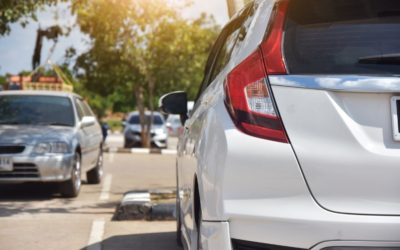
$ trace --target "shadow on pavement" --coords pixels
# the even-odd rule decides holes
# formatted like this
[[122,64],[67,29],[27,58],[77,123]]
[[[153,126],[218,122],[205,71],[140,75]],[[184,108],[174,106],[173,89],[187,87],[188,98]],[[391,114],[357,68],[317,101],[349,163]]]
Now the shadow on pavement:
[[80,250],[92,250],[96,249],[109,250],[133,250],[138,249],[153,250],[179,250],[183,249],[176,245],[176,232],[168,232],[166,233],[156,233],[142,234],[128,235],[114,236],[106,239],[101,242],[88,246]]
[[83,202],[76,198],[66,199],[68,198],[62,198],[57,192],[57,186],[53,184],[47,183],[35,184],[37,183],[28,183],[24,184],[0,184],[0,217],[7,217],[22,214],[93,214],[113,214],[118,202],[95,202],[91,201]]
[[0,201],[40,201],[49,200],[57,197],[57,186],[52,183],[24,183],[20,184],[0,184]]

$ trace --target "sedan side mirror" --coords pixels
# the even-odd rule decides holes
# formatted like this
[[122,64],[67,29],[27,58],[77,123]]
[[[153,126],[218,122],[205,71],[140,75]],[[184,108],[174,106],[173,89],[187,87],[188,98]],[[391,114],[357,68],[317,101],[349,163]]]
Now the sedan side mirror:
[[96,121],[96,118],[91,116],[84,116],[81,121],[81,127],[87,127],[95,125]]
[[159,103],[159,107],[162,113],[167,114],[169,114],[180,115],[182,123],[184,123],[187,119],[187,111],[188,113],[187,104],[187,93],[183,91],[178,91],[176,92],[172,92],[165,95],[160,98]]

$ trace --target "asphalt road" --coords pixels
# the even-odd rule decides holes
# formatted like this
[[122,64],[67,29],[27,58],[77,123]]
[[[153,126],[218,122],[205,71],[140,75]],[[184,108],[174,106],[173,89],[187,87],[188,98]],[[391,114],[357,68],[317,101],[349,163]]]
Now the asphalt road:
[[119,221],[112,221],[113,215],[125,192],[135,190],[144,190],[158,188],[174,188],[175,182],[175,155],[121,154],[105,154],[105,165],[106,175],[101,185],[92,185],[84,184],[79,197],[75,199],[64,199],[59,197],[52,185],[35,185],[31,184],[15,185],[0,185],[0,249],[14,250],[19,249],[36,249],[40,250],[67,249],[112,250],[139,249],[154,250],[158,249],[173,250],[178,250],[175,241],[175,222]]
[[[106,140],[107,145],[111,148],[122,148],[124,143],[124,139],[122,134],[118,133],[115,134],[111,133],[110,133],[107,138],[107,142]],[[168,149],[174,150],[177,147],[178,139],[177,137],[172,137],[170,136],[168,140]]]

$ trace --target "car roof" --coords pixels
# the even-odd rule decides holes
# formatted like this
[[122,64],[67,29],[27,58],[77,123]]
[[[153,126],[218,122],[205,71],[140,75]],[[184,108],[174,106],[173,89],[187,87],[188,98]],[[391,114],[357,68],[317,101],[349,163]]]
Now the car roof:
[[66,97],[76,97],[81,98],[80,96],[74,93],[69,92],[57,91],[42,91],[30,90],[32,91],[26,90],[16,90],[14,91],[4,91],[0,92],[0,96],[9,96],[13,95],[13,96],[17,95],[22,96],[24,95],[29,96],[47,96]]

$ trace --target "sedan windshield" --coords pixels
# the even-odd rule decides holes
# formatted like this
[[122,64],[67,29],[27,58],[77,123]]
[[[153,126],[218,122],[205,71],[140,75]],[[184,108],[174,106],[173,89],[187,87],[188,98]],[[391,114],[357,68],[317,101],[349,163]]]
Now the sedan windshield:
[[[140,119],[139,115],[133,115],[129,120],[129,124],[140,124]],[[162,125],[163,123],[163,119],[158,115],[154,115],[153,118],[153,124],[156,125]],[[146,115],[146,123],[148,124],[150,120],[150,115]]]
[[73,108],[70,100],[66,97],[44,96],[12,95],[14,96],[0,96],[0,125],[42,125],[65,126],[74,126],[75,121],[74,117]]

